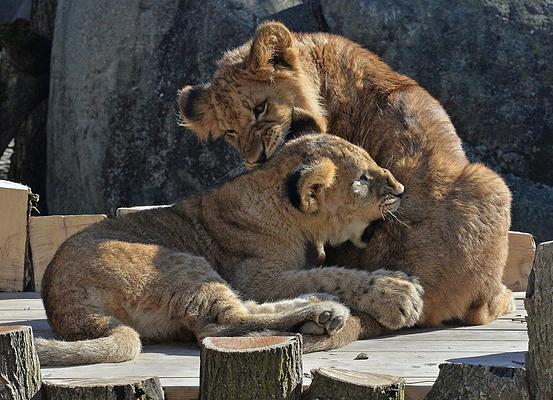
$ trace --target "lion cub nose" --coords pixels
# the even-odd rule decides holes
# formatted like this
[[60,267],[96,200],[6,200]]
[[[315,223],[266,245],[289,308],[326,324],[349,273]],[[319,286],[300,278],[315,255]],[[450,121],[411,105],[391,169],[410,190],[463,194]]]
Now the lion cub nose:
[[398,182],[396,182],[396,187],[394,195],[399,196],[397,197],[402,197],[404,193],[405,190],[404,185]]
[[387,170],[384,170],[386,174],[387,180],[387,185],[391,194],[400,197],[404,194],[404,189],[405,191],[404,185],[403,185],[395,179],[391,172]]

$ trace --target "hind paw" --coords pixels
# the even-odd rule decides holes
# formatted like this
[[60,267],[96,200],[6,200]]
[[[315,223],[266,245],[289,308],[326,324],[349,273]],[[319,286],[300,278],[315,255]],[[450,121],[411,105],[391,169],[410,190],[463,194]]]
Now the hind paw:
[[311,306],[309,320],[300,325],[299,332],[302,333],[312,335],[322,335],[326,334],[331,335],[335,334],[343,328],[349,316],[349,309],[345,306],[334,301],[322,301],[319,303]]

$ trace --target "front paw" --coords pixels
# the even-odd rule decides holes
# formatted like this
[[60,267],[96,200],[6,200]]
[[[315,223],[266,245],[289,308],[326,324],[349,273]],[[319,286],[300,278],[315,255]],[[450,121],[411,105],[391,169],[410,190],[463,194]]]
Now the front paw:
[[409,276],[402,272],[398,271],[379,270],[372,273],[371,285],[363,291],[363,298],[361,306],[361,311],[365,311],[374,317],[379,323],[388,328],[394,330],[415,325],[421,317],[423,309],[423,297],[424,291],[417,278]]
[[307,321],[300,325],[299,330],[300,333],[312,335],[325,335],[323,334],[333,335],[343,328],[350,314],[349,310],[346,306],[334,301],[319,301],[319,302],[311,305],[309,309]]

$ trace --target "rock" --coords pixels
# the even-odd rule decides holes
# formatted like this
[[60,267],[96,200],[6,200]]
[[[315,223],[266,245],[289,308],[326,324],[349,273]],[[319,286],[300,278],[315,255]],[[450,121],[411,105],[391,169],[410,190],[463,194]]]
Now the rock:
[[7,157],[3,159],[3,168],[9,167],[8,179],[24,183],[42,198],[40,206],[42,213],[46,211],[45,193],[46,189],[46,120],[48,108],[49,74],[51,44],[55,14],[56,0],[28,0],[22,3],[17,15],[26,14],[21,10],[29,8],[30,20],[20,18],[13,21],[0,24],[0,45],[3,49],[0,53],[0,116],[0,155],[4,152],[9,143],[14,139],[15,145],[11,147],[14,153],[6,162]]
[[[378,54],[395,69],[414,78],[443,104],[450,115],[460,136],[471,145],[482,161],[504,175],[514,187],[513,227],[534,233],[541,239],[553,238],[553,230],[543,218],[545,210],[553,209],[553,196],[543,197],[553,190],[553,78],[553,3],[546,0],[473,0],[457,2],[442,0],[422,0],[415,2],[407,0],[353,0],[346,2],[322,0],[321,4],[325,22],[331,32],[346,36]],[[532,200],[526,192],[541,198]]]
[[551,217],[553,214],[553,187],[534,182],[525,178],[521,178],[508,173],[505,177],[507,182],[513,193],[512,218],[512,229],[532,233],[536,238],[536,242],[539,243],[553,239],[553,220]]
[[[294,19],[291,24],[316,26],[317,22],[310,21],[311,2],[304,4],[299,0],[269,0],[258,2],[240,0],[191,2],[163,0],[145,3],[128,0],[117,1],[101,0],[82,2],[59,0],[53,48],[51,91],[48,127],[48,189],[49,209],[50,213],[83,213],[112,212],[122,206],[149,204],[167,204],[215,183],[240,164],[239,156],[222,142],[206,145],[198,142],[192,134],[177,126],[176,92],[182,85],[199,83],[207,79],[216,67],[215,62],[226,49],[234,47],[249,39],[258,23],[265,19]],[[290,15],[282,12],[293,7],[295,12]]]
[[[512,192],[513,197],[512,210],[512,221],[511,230],[533,233],[537,243],[553,239],[553,221],[550,217],[553,213],[553,187],[535,182],[526,178],[522,178],[513,174],[504,174],[505,179]],[[498,165],[485,159],[486,150],[485,146],[470,146],[463,142],[465,151],[472,162],[479,162],[484,163],[497,170]]]
[[358,354],[357,354],[355,358],[353,359],[356,360],[365,360],[369,359],[369,357],[366,352],[362,352]]
[[[30,1],[24,0],[0,0],[0,23],[11,21],[13,19],[17,16],[22,17],[22,14],[27,11],[30,11],[30,6],[29,8]],[[20,8],[22,8],[21,12],[18,12]]]

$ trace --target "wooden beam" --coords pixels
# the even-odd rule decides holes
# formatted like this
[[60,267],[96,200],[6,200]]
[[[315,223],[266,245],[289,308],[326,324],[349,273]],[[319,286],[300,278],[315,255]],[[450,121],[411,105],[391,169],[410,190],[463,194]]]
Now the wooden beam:
[[97,214],[91,215],[71,215],[63,216],[59,215],[39,217],[31,217],[29,221],[29,232],[31,247],[35,284],[36,290],[40,291],[42,278],[45,270],[47,266],[55,254],[60,245],[71,236],[81,231],[85,228],[94,223],[102,221],[106,219],[106,215]]
[[159,205],[155,206],[144,206],[126,207],[122,207],[117,209],[116,212],[116,217],[118,217],[132,213],[145,210],[153,209],[157,208],[170,207],[170,205]]
[[31,327],[25,326],[0,326],[0,399],[7,400],[31,400],[38,393],[41,383],[41,372],[38,357],[34,347],[32,331]]
[[532,400],[553,399],[553,240],[539,245],[529,282],[526,296],[525,305],[528,315],[527,319],[528,325],[529,347],[526,359],[530,392]]
[[531,234],[511,231],[509,234],[509,250],[507,262],[503,276],[503,281],[507,287],[514,291],[526,291],[528,279],[534,260],[536,248],[534,239]]
[[7,181],[0,180],[0,291],[22,291],[24,288],[24,277],[27,236],[27,225],[30,189],[26,186]]
[[302,364],[302,343],[300,334],[295,336],[235,337],[210,337],[203,340],[200,357],[200,400],[217,399],[224,399],[257,400],[262,399],[285,400],[299,400],[301,396],[303,375]]

